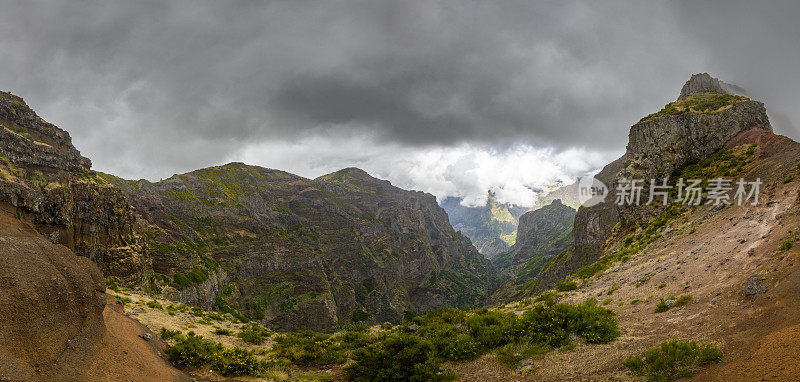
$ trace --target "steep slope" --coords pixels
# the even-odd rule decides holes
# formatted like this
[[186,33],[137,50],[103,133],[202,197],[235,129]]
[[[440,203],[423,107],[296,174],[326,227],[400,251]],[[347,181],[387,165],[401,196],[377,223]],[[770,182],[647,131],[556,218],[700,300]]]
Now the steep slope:
[[[120,191],[109,186],[101,186],[85,179],[95,176],[89,168],[90,162],[73,147],[68,134],[36,116],[19,97],[0,92],[0,225],[0,345],[0,379],[20,381],[55,380],[182,380],[184,376],[161,359],[156,341],[147,343],[136,335],[145,333],[146,329],[117,312],[108,309],[103,274],[87,257],[77,256],[73,251],[93,258],[102,263],[127,252],[119,249],[131,237],[130,209]],[[113,260],[108,269],[120,270],[120,276],[135,276],[139,270],[139,263],[129,267]]]
[[133,233],[133,214],[121,191],[103,182],[90,170],[91,162],[82,156],[72,144],[68,133],[41,119],[18,97],[6,92],[0,92],[0,201],[19,209],[19,213],[31,218],[38,232],[47,237],[54,243],[64,245],[78,254],[92,259],[106,274],[140,282],[148,265],[146,259],[140,256]]
[[507,300],[530,294],[536,281],[531,282],[546,262],[566,249],[572,241],[572,228],[576,211],[562,203],[558,198],[549,204],[536,210],[528,212],[521,216],[519,222],[517,241],[510,251],[495,258],[493,264],[498,271],[509,279],[493,296],[493,300]]
[[[579,285],[579,289],[562,295],[560,301],[576,303],[592,298],[616,313],[624,334],[612,343],[602,346],[577,346],[574,351],[547,355],[533,361],[532,373],[526,375],[496,367],[493,360],[485,358],[459,366],[468,382],[492,379],[543,381],[576,380],[642,380],[623,367],[622,360],[672,338],[709,341],[724,351],[722,362],[698,373],[694,378],[699,381],[756,380],[796,380],[798,371],[795,360],[800,353],[797,341],[799,329],[800,248],[798,241],[800,222],[800,144],[771,131],[763,113],[757,112],[747,116],[739,116],[750,128],[739,129],[740,123],[715,126],[719,128],[731,127],[736,134],[718,132],[724,144],[705,158],[676,170],[673,176],[709,179],[720,177],[762,181],[758,202],[717,206],[706,204],[684,206],[678,203],[654,212],[634,209],[596,210],[582,208],[577,215],[591,221],[594,227],[610,220],[614,226],[598,250],[597,260],[587,260],[588,266],[563,270]],[[674,297],[683,296],[687,303],[663,310]],[[618,218],[603,220],[598,211],[614,212]],[[623,171],[624,166],[615,164],[603,170]],[[585,223],[575,222],[574,230],[585,229]],[[509,305],[519,310],[528,300]],[[623,225],[630,219],[638,223],[630,226]],[[712,123],[726,121],[708,117]],[[700,116],[684,116],[689,121]],[[556,260],[551,266],[564,266]]]
[[432,195],[399,189],[358,169],[345,169],[313,180],[280,171],[234,163],[175,176],[158,183],[124,181],[108,176],[104,177],[125,189],[139,216],[139,221],[152,250],[154,277],[153,282],[167,297],[208,308],[236,311],[275,327],[290,329],[308,328],[331,330],[340,322],[374,322],[397,321],[406,314],[419,313],[443,306],[473,306],[482,304],[494,288],[494,271],[465,237],[454,231]]
[[441,204],[442,208],[447,212],[451,225],[458,231],[468,237],[482,255],[490,260],[498,255],[507,252],[516,240],[516,231],[519,218],[528,208],[498,202],[493,193],[489,191],[486,205],[477,207],[470,207],[461,205],[461,199],[451,197],[444,200]]
[[[541,287],[551,285],[576,269],[592,263],[601,256],[609,238],[616,232],[620,233],[637,224],[652,219],[665,209],[660,203],[645,204],[649,197],[649,183],[641,193],[641,205],[621,205],[616,204],[617,186],[620,179],[644,179],[647,183],[651,179],[659,180],[672,175],[672,182],[684,167],[707,158],[719,150],[736,135],[751,128],[772,132],[764,104],[740,96],[715,93],[697,93],[669,104],[662,110],[646,117],[631,127],[626,153],[620,158],[605,167],[595,178],[608,185],[609,191],[604,202],[594,206],[579,209],[575,219],[573,243],[569,250],[551,261],[538,276]],[[706,81],[704,76],[693,76],[683,89],[705,88],[700,85],[693,85],[692,81]]]

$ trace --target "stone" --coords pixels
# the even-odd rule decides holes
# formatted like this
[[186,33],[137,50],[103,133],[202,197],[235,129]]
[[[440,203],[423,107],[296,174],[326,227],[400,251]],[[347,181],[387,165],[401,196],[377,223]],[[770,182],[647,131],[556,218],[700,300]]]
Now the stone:
[[676,300],[674,299],[667,299],[669,300],[665,300],[664,303],[667,308],[667,309],[671,309],[675,306],[676,302]]
[[751,275],[747,280],[745,286],[745,295],[749,296],[766,293],[767,289],[765,282],[765,278],[759,275]]
[[153,337],[152,334],[148,333],[143,333],[145,334],[141,334],[138,336],[146,341],[150,341]]

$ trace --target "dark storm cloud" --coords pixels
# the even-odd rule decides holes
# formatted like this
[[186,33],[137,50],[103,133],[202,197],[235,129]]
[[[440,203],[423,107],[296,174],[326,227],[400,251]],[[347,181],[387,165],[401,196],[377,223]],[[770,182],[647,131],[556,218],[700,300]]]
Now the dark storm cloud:
[[794,69],[798,60],[796,10],[714,4],[700,9],[690,3],[645,2],[417,1],[368,0],[360,1],[181,1],[15,2],[4,4],[0,19],[0,86],[21,95],[44,117],[71,132],[78,147],[101,169],[125,176],[157,178],[238,157],[243,146],[261,142],[296,142],[316,137],[369,134],[379,144],[395,147],[440,147],[469,143],[503,146],[517,141],[558,148],[585,146],[599,150],[623,149],[629,125],[675,98],[681,86],[692,72],[709,71],[765,100],[787,124],[797,120]]

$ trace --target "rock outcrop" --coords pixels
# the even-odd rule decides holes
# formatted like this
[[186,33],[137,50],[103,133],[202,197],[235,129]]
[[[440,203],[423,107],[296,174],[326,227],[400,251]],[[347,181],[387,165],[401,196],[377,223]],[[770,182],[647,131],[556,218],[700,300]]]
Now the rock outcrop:
[[601,254],[614,229],[622,229],[650,219],[659,214],[665,208],[659,203],[645,205],[649,197],[649,182],[641,193],[641,204],[621,205],[616,204],[616,188],[620,179],[643,179],[646,183],[653,179],[659,180],[671,176],[690,164],[701,160],[723,148],[727,142],[744,131],[755,129],[771,133],[772,129],[763,104],[740,96],[729,95],[724,86],[729,86],[705,74],[693,75],[684,87],[678,100],[666,106],[662,111],[646,117],[631,127],[626,151],[624,155],[604,168],[596,177],[610,188],[605,202],[591,207],[580,208],[576,216],[573,230],[574,240],[568,251],[553,259],[538,276],[540,288],[549,286],[580,267],[595,262]]
[[0,202],[9,204],[34,223],[39,233],[47,237],[55,244],[62,244],[80,255],[88,257],[96,262],[106,274],[140,282],[148,265],[146,257],[142,256],[136,245],[133,228],[134,215],[121,190],[106,182],[90,169],[91,161],[81,156],[80,152],[73,146],[69,134],[37,116],[22,99],[9,93],[0,92]]

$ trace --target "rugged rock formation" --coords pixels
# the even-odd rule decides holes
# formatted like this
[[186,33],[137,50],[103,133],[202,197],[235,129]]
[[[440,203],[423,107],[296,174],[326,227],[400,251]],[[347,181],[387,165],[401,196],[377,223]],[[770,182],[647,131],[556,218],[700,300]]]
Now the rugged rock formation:
[[539,209],[527,212],[520,217],[516,243],[510,251],[497,257],[493,262],[497,270],[510,278],[495,295],[495,299],[508,300],[524,294],[529,294],[533,286],[527,283],[535,277],[546,262],[563,251],[571,244],[573,239],[572,230],[576,211],[557,199]]
[[397,321],[407,312],[421,313],[438,307],[480,305],[493,290],[494,276],[492,269],[465,237],[453,230],[444,211],[430,194],[402,190],[357,169],[345,169],[313,180],[280,171],[233,163],[175,176],[158,183],[132,182],[106,177],[126,190],[142,221],[150,224],[145,234],[153,251],[153,268],[161,275],[156,278],[167,296],[208,308],[233,309],[274,327],[332,329],[339,322],[365,321],[372,322]]
[[539,275],[540,287],[551,285],[579,267],[592,263],[599,257],[613,229],[624,229],[642,221],[647,221],[662,211],[663,207],[660,203],[645,205],[649,197],[649,182],[641,194],[641,205],[631,205],[617,206],[616,201],[616,187],[620,179],[661,179],[669,177],[686,166],[705,158],[722,148],[730,140],[738,134],[749,129],[760,129],[771,133],[772,129],[763,104],[740,96],[717,95],[708,91],[725,91],[721,82],[705,74],[693,75],[682,91],[679,100],[666,106],[662,111],[646,117],[631,127],[626,153],[620,158],[605,167],[596,177],[610,188],[605,202],[588,208],[580,208],[575,218],[573,244],[568,251],[554,259]]
[[696,94],[705,93],[733,94],[746,95],[746,92],[741,87],[723,82],[711,76],[707,73],[702,73],[698,74],[693,74],[690,79],[686,82],[681,90],[678,100],[684,99]]
[[78,254],[89,257],[97,263],[106,274],[140,282],[148,263],[136,246],[133,230],[134,215],[121,190],[105,182],[90,170],[91,162],[82,156],[72,144],[68,133],[41,119],[20,98],[9,93],[0,92],[0,201],[17,208],[19,214],[31,219],[39,232],[57,244],[63,244]]
[[139,255],[124,256],[134,251],[131,247],[133,214],[120,189],[99,181],[90,170],[91,163],[74,148],[67,133],[40,119],[19,97],[0,91],[0,334],[0,380],[25,381],[81,380],[86,381],[121,380],[182,380],[182,375],[159,357],[156,345],[142,345],[137,336],[146,330],[119,313],[108,312],[103,275],[88,256],[112,273],[137,279],[145,267]]

